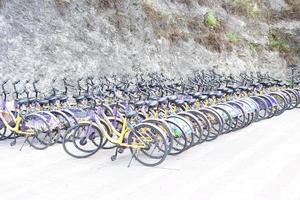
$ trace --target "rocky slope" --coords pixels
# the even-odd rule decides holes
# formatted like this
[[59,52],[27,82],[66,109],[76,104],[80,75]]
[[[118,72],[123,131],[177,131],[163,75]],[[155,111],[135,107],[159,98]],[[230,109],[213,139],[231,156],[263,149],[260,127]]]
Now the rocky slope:
[[172,75],[181,75],[189,72],[194,69],[205,69],[217,65],[219,69],[236,73],[247,70],[254,71],[268,71],[277,76],[285,76],[288,72],[286,66],[290,63],[295,63],[299,65],[300,39],[300,5],[299,0],[41,0],[0,0],[0,63],[1,79],[6,77],[21,78],[41,78],[47,81],[53,77],[62,77],[68,75],[75,77],[92,74],[99,75],[110,73],[116,73],[161,70]]

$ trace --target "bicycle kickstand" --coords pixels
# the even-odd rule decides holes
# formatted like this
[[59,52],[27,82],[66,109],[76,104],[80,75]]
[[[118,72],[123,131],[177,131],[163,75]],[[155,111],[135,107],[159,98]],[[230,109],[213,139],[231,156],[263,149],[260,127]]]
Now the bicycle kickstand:
[[27,141],[28,140],[28,136],[27,135],[20,149],[20,152]]
[[13,140],[10,144],[10,146],[12,146],[16,145],[16,136],[14,132],[14,136],[15,136]]
[[117,145],[115,152],[115,154],[111,156],[111,160],[114,161],[116,160],[119,149],[119,147]]
[[131,164],[133,159],[137,152],[137,151],[136,149],[134,153],[133,153],[131,158],[127,167],[129,168]]

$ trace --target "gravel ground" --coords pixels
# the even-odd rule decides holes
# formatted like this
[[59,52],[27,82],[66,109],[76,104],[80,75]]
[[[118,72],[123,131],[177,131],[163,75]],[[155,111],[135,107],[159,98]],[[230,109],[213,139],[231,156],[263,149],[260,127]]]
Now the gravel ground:
[[222,136],[216,140],[193,148],[176,157],[169,157],[160,167],[152,168],[143,167],[138,162],[133,162],[130,168],[126,168],[129,161],[129,152],[125,151],[115,162],[109,161],[113,151],[100,151],[93,157],[83,160],[78,160],[70,157],[65,153],[60,144],[43,151],[36,151],[26,145],[20,153],[21,140],[15,147],[10,147],[9,141],[1,141],[0,146],[0,186],[1,199],[5,200],[20,199],[26,200],[57,199],[103,199],[108,200],[125,199],[205,199],[256,200],[276,199],[289,200],[300,200],[300,173],[299,169],[300,163],[300,134],[298,126],[300,113],[297,109],[285,113],[278,117],[251,125],[243,130]]

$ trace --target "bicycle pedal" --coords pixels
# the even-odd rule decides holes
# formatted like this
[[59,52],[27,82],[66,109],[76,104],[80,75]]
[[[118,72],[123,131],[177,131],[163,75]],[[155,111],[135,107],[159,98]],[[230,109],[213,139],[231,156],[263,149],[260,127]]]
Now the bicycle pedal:
[[119,148],[118,151],[118,153],[122,154],[124,151],[124,149],[123,148]]
[[118,156],[115,155],[111,156],[111,161],[115,161],[117,157]]
[[15,146],[16,144],[16,142],[12,142],[11,141],[10,146]]

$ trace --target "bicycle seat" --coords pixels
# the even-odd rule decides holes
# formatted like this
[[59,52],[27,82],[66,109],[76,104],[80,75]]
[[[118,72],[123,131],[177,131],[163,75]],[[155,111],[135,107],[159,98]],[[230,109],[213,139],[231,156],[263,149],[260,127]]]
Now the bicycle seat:
[[94,99],[95,98],[91,95],[86,94],[86,95],[83,96],[89,101]]
[[270,81],[270,85],[272,86],[276,85],[277,82],[273,81]]
[[64,96],[66,95],[59,97],[60,102],[63,103],[67,102],[68,98],[68,96]]
[[34,97],[29,97],[28,99],[28,103],[31,104],[35,102],[36,100],[36,98]]
[[20,98],[22,99],[17,99],[15,100],[16,104],[18,104],[20,106],[24,104],[27,104],[28,102],[28,98]]
[[279,82],[277,85],[281,87],[285,85],[285,83],[283,82]]
[[56,103],[54,102],[58,99],[57,98],[56,96],[52,96],[48,98],[50,104]]
[[200,92],[196,92],[196,93],[190,95],[193,96],[194,98],[198,98],[202,95],[201,94]]
[[174,102],[177,98],[177,96],[175,95],[171,95],[173,96],[169,96],[167,97],[169,101]]
[[229,88],[233,90],[234,92],[238,90],[238,87],[236,86],[226,86]]
[[214,92],[209,92],[207,96],[210,97],[208,98],[215,97],[217,93],[217,92],[212,91]]
[[249,92],[253,91],[254,89],[254,87],[248,87],[247,90]]
[[234,89],[238,88],[236,87],[238,86],[230,85],[228,86],[227,87],[227,88]]
[[160,98],[158,97],[153,96],[149,97],[149,100],[156,101]]
[[41,99],[43,100],[39,100],[37,101],[39,105],[40,104],[42,106],[47,105],[49,102],[49,100],[45,99]]
[[159,104],[166,104],[168,102],[168,98],[166,97],[162,97],[158,100]]
[[250,86],[254,87],[258,87],[259,85],[259,83],[252,83],[254,84],[250,84]]
[[129,119],[136,116],[137,114],[137,112],[133,111],[129,111],[125,113],[125,117]]
[[261,84],[265,87],[266,87],[270,86],[270,83],[265,81],[266,82],[260,82],[260,84]]
[[225,94],[221,92],[217,92],[215,95],[217,99],[218,98],[224,97]]
[[190,105],[192,105],[197,101],[195,99],[187,99],[184,101]]
[[229,88],[225,91],[224,92],[229,95],[233,94],[234,91],[231,89]]
[[207,95],[201,95],[198,99],[202,101],[206,100],[208,97]]
[[84,95],[80,95],[78,96],[73,96],[73,97],[76,101],[77,102],[83,101],[82,100],[86,97]]
[[225,93],[229,91],[227,90],[231,90],[228,88],[220,88],[217,90]]
[[157,106],[158,105],[158,101],[149,101],[148,100],[147,105],[149,108],[153,108]]
[[138,101],[134,103],[135,107],[138,108],[143,106],[144,104],[145,106],[145,101]]
[[238,88],[242,91],[247,91],[248,88],[244,86],[241,86]]
[[182,106],[184,104],[184,100],[177,100],[174,102],[176,106]]

